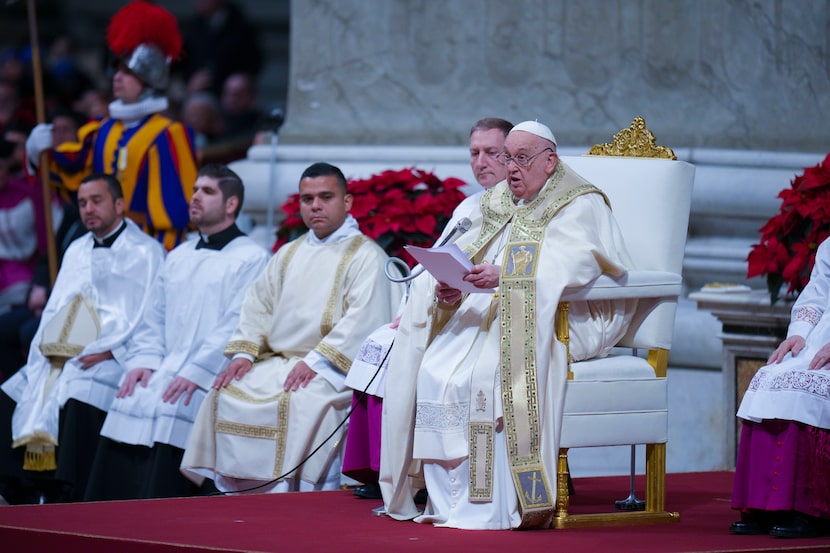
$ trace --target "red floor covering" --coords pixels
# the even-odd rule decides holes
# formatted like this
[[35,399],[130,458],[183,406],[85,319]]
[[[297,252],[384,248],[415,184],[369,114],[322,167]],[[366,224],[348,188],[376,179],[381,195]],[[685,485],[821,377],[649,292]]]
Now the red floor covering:
[[[5,552],[170,552],[194,551],[311,552],[481,552],[498,551],[508,553],[541,551],[639,553],[814,551],[830,552],[830,538],[785,540],[762,536],[733,536],[726,530],[736,514],[729,508],[732,472],[669,474],[667,485],[667,508],[680,513],[680,522],[659,525],[535,531],[467,531],[439,528],[372,516],[371,509],[380,503],[354,498],[349,491],[272,495],[258,495],[35,506],[0,507],[0,551]],[[572,512],[590,512],[605,501],[626,497],[628,479],[623,477],[576,479],[576,493],[572,502]]]

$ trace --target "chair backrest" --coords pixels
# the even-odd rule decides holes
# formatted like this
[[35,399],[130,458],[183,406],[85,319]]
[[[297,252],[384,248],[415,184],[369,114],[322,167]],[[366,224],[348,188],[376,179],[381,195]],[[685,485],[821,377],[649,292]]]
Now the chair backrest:
[[[668,271],[680,275],[687,233],[695,168],[690,163],[667,159],[586,155],[572,157],[563,155],[562,160],[593,184],[603,190],[610,200],[611,206],[622,232],[635,269]],[[660,298],[653,300],[641,300],[630,329],[619,345],[630,347],[668,347],[672,337],[677,298]]]

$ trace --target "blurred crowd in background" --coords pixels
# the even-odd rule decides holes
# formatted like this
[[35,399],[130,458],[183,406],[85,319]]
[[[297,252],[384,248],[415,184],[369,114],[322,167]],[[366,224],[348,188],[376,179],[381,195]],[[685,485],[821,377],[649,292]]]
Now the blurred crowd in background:
[[[183,40],[182,56],[171,65],[171,83],[166,92],[170,107],[164,115],[192,127],[197,164],[226,163],[245,157],[248,148],[256,141],[265,141],[273,125],[256,94],[264,60],[260,31],[241,4],[226,0],[190,0],[191,13],[177,16]],[[24,363],[26,351],[49,291],[48,270],[45,266],[45,204],[37,175],[24,172],[26,140],[37,122],[32,47],[24,39],[8,45],[0,36],[0,359],[0,383]],[[107,48],[101,28],[99,53],[92,55],[77,48],[69,34],[42,40],[39,51],[43,82],[46,123],[52,123],[52,147],[78,140],[78,131],[87,121],[106,118],[113,95],[114,58]],[[78,220],[77,207],[67,198],[56,194],[51,198],[53,226],[57,234],[59,256],[67,244],[85,230]],[[269,98],[266,105],[281,104],[281,99]],[[112,6],[112,13],[122,6]]]

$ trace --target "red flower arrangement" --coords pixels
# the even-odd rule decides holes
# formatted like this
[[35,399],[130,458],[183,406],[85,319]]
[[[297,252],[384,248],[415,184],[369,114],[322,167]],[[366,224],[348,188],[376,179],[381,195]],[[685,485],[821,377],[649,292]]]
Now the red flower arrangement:
[[760,230],[762,234],[761,242],[753,246],[748,258],[748,278],[765,275],[772,304],[777,301],[782,284],[788,284],[787,293],[801,292],[807,283],[814,264],[818,245],[830,235],[830,153],[822,162],[815,166],[806,168],[803,174],[795,177],[791,182],[791,186],[781,191],[778,196],[783,200],[780,212],[769,220]]
[[[350,213],[355,217],[362,232],[377,242],[389,255],[402,258],[412,267],[415,262],[403,248],[407,245],[430,247],[440,235],[455,208],[466,196],[460,189],[466,184],[462,180],[452,177],[442,180],[432,173],[414,168],[388,170],[365,179],[348,180],[347,189],[355,197]],[[278,229],[274,251],[307,231],[300,214],[299,194],[293,194],[280,208],[287,216]]]

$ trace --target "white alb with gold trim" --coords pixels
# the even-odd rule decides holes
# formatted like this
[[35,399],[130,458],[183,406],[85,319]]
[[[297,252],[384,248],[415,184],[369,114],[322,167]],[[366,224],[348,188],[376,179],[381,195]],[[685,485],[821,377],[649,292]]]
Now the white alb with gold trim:
[[[344,383],[346,373],[362,342],[371,331],[391,320],[401,294],[385,278],[383,268],[386,258],[383,250],[359,232],[350,217],[334,240],[321,243],[305,236],[281,248],[249,290],[243,304],[239,325],[226,350],[227,354],[246,353],[257,358],[251,371],[219,393],[211,391],[202,405],[182,462],[182,471],[195,482],[207,477],[215,479],[219,488],[229,490],[246,487],[245,481],[270,481],[297,465],[341,423],[350,404],[352,392]],[[339,449],[345,426],[289,479],[316,484],[326,476]],[[306,358],[312,351],[325,359],[332,370],[320,371],[305,387],[295,392],[283,392],[284,379],[297,362]]]

